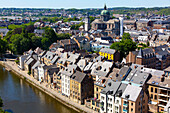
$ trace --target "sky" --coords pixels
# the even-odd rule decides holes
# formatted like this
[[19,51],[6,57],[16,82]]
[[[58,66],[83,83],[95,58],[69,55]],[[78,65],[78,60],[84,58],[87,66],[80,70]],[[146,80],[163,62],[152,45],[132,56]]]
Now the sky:
[[106,3],[107,7],[111,8],[116,7],[161,7],[170,6],[170,0],[0,0],[0,8],[35,8],[55,8],[53,9],[64,8],[66,9],[71,8],[81,8],[79,9],[86,8],[103,8],[105,3]]

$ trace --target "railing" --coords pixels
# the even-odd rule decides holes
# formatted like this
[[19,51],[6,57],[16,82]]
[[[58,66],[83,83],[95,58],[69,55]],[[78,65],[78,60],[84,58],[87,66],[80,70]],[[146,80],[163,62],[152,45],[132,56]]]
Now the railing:
[[123,112],[127,112],[127,110],[123,109]]

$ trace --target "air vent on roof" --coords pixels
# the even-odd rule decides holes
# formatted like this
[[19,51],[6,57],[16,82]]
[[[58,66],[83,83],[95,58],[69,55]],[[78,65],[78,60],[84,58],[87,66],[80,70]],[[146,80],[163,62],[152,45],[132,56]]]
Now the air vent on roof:
[[155,81],[152,81],[152,84],[155,84]]
[[110,89],[109,94],[113,94],[113,90],[111,90]]
[[145,74],[143,78],[146,79],[146,75]]
[[143,84],[143,81],[140,81],[140,84]]
[[125,95],[125,98],[129,98],[130,95],[126,94],[128,95]]
[[111,86],[111,82],[109,82],[108,85]]

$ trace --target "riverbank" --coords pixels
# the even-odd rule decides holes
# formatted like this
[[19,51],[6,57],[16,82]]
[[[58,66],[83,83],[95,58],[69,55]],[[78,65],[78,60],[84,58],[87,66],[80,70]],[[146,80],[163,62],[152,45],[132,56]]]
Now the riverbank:
[[83,105],[79,105],[79,104],[72,101],[68,98],[64,96],[59,93],[58,94],[55,90],[45,86],[47,86],[47,84],[46,83],[40,84],[40,82],[39,82],[32,77],[28,75],[26,71],[23,71],[19,69],[17,65],[16,65],[14,61],[6,60],[8,61],[0,61],[0,64],[7,68],[8,70],[13,72],[17,74],[20,78],[24,79],[32,85],[36,87],[42,91],[49,95],[58,101],[66,106],[67,106],[79,112],[95,113],[97,113],[91,109],[88,108]]

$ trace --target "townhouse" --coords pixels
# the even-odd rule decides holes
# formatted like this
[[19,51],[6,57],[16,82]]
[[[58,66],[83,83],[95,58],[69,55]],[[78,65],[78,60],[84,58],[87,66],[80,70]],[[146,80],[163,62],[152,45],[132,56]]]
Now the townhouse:
[[102,48],[99,52],[100,56],[103,56],[109,60],[114,60],[112,61],[116,62],[120,60],[120,53],[117,51],[113,49],[106,48]]
[[70,80],[70,99],[71,99],[75,102],[80,104],[84,104],[85,99],[87,98],[91,98],[93,95],[94,84],[93,81],[92,76],[88,76],[88,75],[79,71],[76,71],[72,76]]

